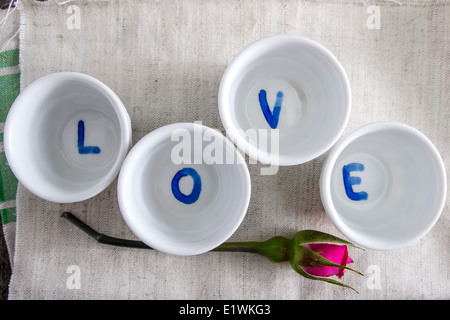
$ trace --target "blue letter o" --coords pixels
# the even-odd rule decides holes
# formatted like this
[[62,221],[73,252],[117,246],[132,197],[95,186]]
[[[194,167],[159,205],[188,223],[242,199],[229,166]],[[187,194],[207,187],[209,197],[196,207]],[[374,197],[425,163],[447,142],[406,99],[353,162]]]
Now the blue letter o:
[[[197,201],[200,195],[201,189],[201,180],[200,176],[197,171],[192,168],[184,168],[176,173],[173,179],[171,185],[173,194],[177,200],[186,204],[191,204]],[[186,195],[181,192],[179,186],[179,181],[184,177],[188,175],[192,177],[194,183],[192,191],[190,195]]]

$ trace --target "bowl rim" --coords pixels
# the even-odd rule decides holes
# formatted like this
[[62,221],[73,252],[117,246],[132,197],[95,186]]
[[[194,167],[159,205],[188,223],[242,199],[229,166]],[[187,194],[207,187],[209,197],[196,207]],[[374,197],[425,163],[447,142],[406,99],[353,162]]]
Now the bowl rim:
[[[330,151],[324,162],[319,180],[320,188],[320,194],[323,206],[327,215],[332,221],[336,228],[349,239],[355,243],[366,248],[381,251],[396,250],[410,245],[418,241],[429,232],[438,220],[442,212],[445,205],[447,193],[447,179],[445,166],[442,158],[437,148],[427,136],[417,129],[407,124],[395,121],[377,121],[354,129],[339,141],[336,144]],[[342,151],[349,145],[358,138],[371,133],[381,132],[392,129],[399,130],[407,134],[412,138],[422,142],[430,153],[438,166],[439,175],[441,179],[439,182],[442,186],[441,192],[437,209],[429,223],[423,226],[421,232],[412,236],[406,241],[402,243],[392,244],[381,244],[354,233],[352,228],[345,223],[341,218],[339,213],[334,206],[331,194],[331,176],[336,162]]]
[[[242,222],[247,212],[250,201],[251,191],[251,184],[250,173],[242,155],[238,151],[232,143],[220,132],[204,125],[196,123],[181,122],[165,125],[150,132],[140,139],[130,151],[123,164],[119,174],[117,189],[117,195],[120,211],[126,223],[131,230],[138,238],[149,246],[161,252],[182,256],[197,255],[211,250],[218,246],[225,241],[235,232]],[[138,223],[133,219],[136,214],[128,204],[130,200],[128,199],[129,189],[129,180],[137,166],[143,154],[148,156],[148,150],[166,139],[170,139],[173,131],[179,129],[186,129],[191,130],[196,125],[201,126],[202,130],[211,130],[212,134],[223,139],[227,146],[233,149],[238,159],[233,165],[240,165],[239,171],[245,182],[244,187],[245,192],[242,203],[239,207],[240,211],[236,218],[227,228],[222,237],[214,237],[214,239],[204,239],[204,242],[198,242],[189,246],[174,246],[172,242],[164,242],[164,240],[157,239],[150,234]]]
[[[318,42],[303,36],[288,34],[278,34],[261,38],[245,46],[229,63],[223,74],[219,87],[218,100],[220,118],[229,136],[239,149],[253,158],[258,160],[262,163],[284,166],[288,166],[302,164],[319,157],[333,146],[341,136],[347,125],[351,113],[352,99],[351,86],[345,69],[335,55],[328,49]],[[333,62],[333,65],[339,74],[344,88],[346,103],[345,115],[335,135],[328,140],[328,142],[315,152],[309,152],[307,155],[295,156],[289,154],[285,155],[281,154],[273,160],[273,157],[267,152],[258,149],[258,147],[247,142],[244,135],[239,134],[240,129],[230,116],[228,91],[234,78],[235,69],[240,67],[241,61],[245,60],[256,51],[267,50],[272,50],[274,46],[286,44],[287,43],[306,45],[320,52]]]
[[[12,171],[20,183],[28,190],[42,199],[59,203],[71,203],[86,200],[98,194],[110,185],[117,175],[129,149],[131,144],[132,135],[131,122],[129,115],[124,105],[116,93],[101,81],[87,74],[76,72],[63,71],[48,74],[35,80],[26,87],[16,98],[9,111],[5,122],[4,131],[4,145],[5,155]],[[14,124],[20,121],[21,115],[29,109],[29,105],[25,105],[24,101],[34,95],[40,88],[45,87],[50,83],[58,83],[63,80],[69,80],[82,81],[87,83],[109,99],[116,115],[121,133],[120,144],[117,157],[106,175],[86,189],[75,192],[74,191],[57,193],[51,192],[42,186],[42,181],[37,181],[29,175],[29,169],[27,164],[30,159],[22,159],[17,156],[14,149],[18,147],[12,145],[12,137],[16,134],[15,131],[21,127]]]

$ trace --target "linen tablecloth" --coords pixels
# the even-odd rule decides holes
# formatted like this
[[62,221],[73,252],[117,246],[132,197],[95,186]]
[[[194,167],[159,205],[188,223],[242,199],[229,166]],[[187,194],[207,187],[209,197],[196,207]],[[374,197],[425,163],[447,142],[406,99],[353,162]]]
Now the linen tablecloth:
[[[443,157],[446,167],[450,167],[449,85],[450,69],[450,1],[382,1],[238,1],[174,0],[146,1],[142,0],[37,2],[23,0],[18,3],[20,14],[20,55],[21,89],[40,77],[56,71],[76,71],[86,73],[102,81],[118,94],[130,114],[133,130],[133,145],[148,132],[169,123],[202,121],[204,125],[224,131],[218,112],[217,98],[220,79],[229,61],[248,44],[265,36],[277,34],[293,34],[308,37],[321,43],[333,52],[345,68],[351,84],[353,102],[351,116],[345,132],[374,121],[400,121],[419,129],[433,141]],[[98,244],[61,217],[62,212],[69,211],[99,231],[115,237],[135,239],[119,213],[115,180],[104,192],[89,200],[72,204],[51,203],[36,197],[19,184],[17,193],[15,249],[9,299],[450,299],[449,273],[450,269],[449,208],[448,198],[441,217],[430,233],[412,246],[394,251],[350,250],[354,268],[364,273],[364,277],[348,272],[342,280],[359,292],[303,278],[293,271],[288,263],[273,264],[263,257],[244,253],[208,253],[196,256],[182,257],[146,250],[121,248]],[[261,164],[249,164],[252,184],[251,202],[245,220],[228,241],[265,240],[276,235],[291,237],[300,229],[314,229],[343,237],[326,216],[320,199],[318,181],[325,155],[305,164],[280,168],[276,175],[260,176]]]

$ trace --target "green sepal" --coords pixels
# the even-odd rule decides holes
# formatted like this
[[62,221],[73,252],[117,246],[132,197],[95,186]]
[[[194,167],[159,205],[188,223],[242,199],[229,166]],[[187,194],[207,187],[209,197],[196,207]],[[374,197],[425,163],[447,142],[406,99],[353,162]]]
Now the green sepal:
[[292,241],[297,244],[321,243],[327,243],[347,245],[363,250],[365,250],[357,246],[350,242],[332,235],[318,231],[312,230],[304,230],[296,233]]
[[360,293],[354,289],[354,288],[334,279],[327,278],[323,277],[319,277],[311,275],[304,271],[302,267],[298,264],[297,264],[292,261],[291,260],[291,265],[294,270],[299,274],[308,279],[313,280],[317,280],[327,282],[336,285],[352,289],[353,290],[357,293]]

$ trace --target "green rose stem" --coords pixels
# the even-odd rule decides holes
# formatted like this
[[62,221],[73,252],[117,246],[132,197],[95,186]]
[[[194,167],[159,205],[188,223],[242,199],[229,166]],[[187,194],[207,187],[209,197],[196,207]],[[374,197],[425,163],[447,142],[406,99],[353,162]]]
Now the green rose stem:
[[[314,276],[308,272],[307,267],[332,267],[350,270],[358,274],[363,275],[361,273],[344,265],[337,264],[325,258],[318,253],[308,248],[308,244],[321,243],[343,245],[347,245],[358,248],[352,243],[329,234],[313,230],[304,230],[297,233],[291,240],[281,236],[274,237],[266,241],[260,242],[251,241],[247,242],[226,242],[210,251],[219,252],[244,252],[258,254],[264,256],[273,262],[280,262],[289,261],[293,269],[302,276],[309,279],[323,281],[344,287],[355,289],[336,280],[325,277]],[[121,239],[108,236],[100,233],[93,229],[69,212],[64,212],[62,216],[100,243],[132,248],[138,248],[153,249],[140,241]]]
[[290,260],[290,253],[292,241],[284,237],[278,236],[263,242],[226,242],[211,251],[226,252],[243,252],[259,254],[264,256],[273,262],[281,262]]

